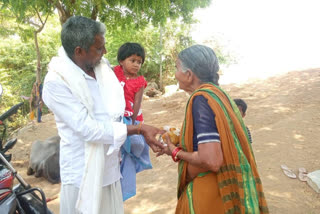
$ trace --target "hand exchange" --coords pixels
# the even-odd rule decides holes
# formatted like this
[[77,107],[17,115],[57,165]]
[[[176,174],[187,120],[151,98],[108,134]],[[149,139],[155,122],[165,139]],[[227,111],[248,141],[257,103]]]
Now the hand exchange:
[[145,138],[145,139],[147,143],[153,151],[155,153],[162,151],[165,147],[160,141],[156,139],[156,135],[159,134],[163,134],[166,132],[163,130],[161,130],[152,126],[151,126],[144,124],[141,127],[141,132]]

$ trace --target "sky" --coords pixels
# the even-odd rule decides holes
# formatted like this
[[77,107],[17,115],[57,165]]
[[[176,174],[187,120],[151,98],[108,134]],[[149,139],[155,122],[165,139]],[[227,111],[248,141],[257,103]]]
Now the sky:
[[264,78],[276,74],[296,70],[320,67],[320,0],[212,0],[211,4],[208,8],[195,10],[194,16],[201,22],[194,26],[194,30],[192,34],[193,38],[197,43],[202,44],[205,39],[213,38],[225,47],[225,49],[235,55],[238,63],[226,68],[222,67],[225,77],[222,81],[229,82],[239,82],[254,78]]

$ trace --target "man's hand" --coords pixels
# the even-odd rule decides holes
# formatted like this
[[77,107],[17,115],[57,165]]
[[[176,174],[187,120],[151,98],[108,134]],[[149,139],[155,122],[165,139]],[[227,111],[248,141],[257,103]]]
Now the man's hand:
[[141,134],[144,136],[147,143],[153,151],[154,153],[159,152],[164,149],[164,145],[158,140],[156,139],[156,135],[158,134],[162,134],[166,131],[162,130],[161,130],[155,127],[144,124],[141,127]]

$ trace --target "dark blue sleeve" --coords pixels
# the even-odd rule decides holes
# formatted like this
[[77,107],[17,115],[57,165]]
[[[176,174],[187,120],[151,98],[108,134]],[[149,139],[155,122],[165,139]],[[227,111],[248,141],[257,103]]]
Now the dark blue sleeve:
[[220,138],[216,125],[215,119],[215,115],[211,108],[210,107],[207,101],[207,99],[202,96],[198,96],[194,98],[192,110],[193,118],[193,132],[194,130],[193,139],[193,149],[194,151],[198,151],[198,144],[205,143],[220,142]]

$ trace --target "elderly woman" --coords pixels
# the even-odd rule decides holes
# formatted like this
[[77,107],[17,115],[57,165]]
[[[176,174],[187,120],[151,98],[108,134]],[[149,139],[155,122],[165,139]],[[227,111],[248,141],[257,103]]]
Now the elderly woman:
[[219,67],[217,57],[211,48],[199,44],[188,48],[179,53],[176,63],[176,77],[181,89],[191,94],[186,108],[185,119],[181,131],[179,148],[170,143],[170,137],[166,138],[167,146],[164,151],[167,155],[171,155],[174,161],[179,162],[178,202],[175,213],[268,213],[267,206],[252,150],[248,140],[248,135],[239,111],[232,99],[218,86],[218,73]]

